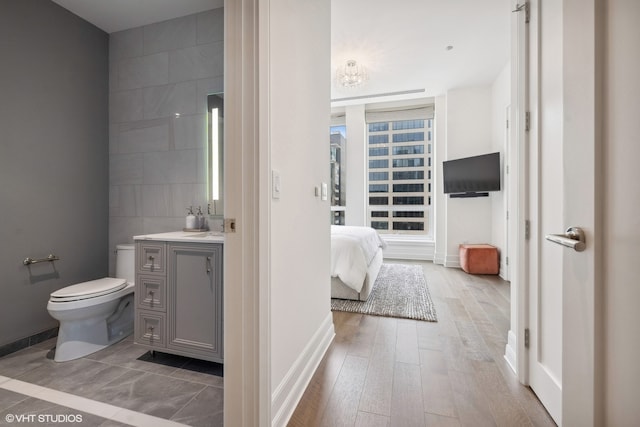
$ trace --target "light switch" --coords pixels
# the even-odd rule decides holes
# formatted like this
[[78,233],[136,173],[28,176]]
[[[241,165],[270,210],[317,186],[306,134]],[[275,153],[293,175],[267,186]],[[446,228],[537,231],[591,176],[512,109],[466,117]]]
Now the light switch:
[[278,199],[280,198],[281,188],[281,180],[279,172],[275,170],[272,170],[272,198],[274,199]]
[[324,183],[324,181],[321,185],[322,190],[321,191],[321,200],[327,200],[328,198],[328,188],[327,183]]

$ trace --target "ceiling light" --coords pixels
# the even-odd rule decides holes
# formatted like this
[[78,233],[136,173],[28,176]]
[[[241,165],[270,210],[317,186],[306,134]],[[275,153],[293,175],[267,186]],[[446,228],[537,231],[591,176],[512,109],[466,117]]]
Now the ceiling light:
[[354,60],[348,60],[343,67],[339,67],[336,73],[336,78],[338,85],[347,88],[353,88],[361,85],[369,79],[365,68]]

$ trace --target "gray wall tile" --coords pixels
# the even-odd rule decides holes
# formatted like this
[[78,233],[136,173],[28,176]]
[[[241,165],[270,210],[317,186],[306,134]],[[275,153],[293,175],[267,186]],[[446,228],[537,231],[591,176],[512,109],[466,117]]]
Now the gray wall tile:
[[126,59],[119,61],[118,71],[118,89],[123,90],[132,89],[165,84],[169,83],[169,57],[168,53],[164,52],[151,55]]
[[184,183],[195,183],[198,171],[197,161],[198,159],[198,150],[179,150],[181,151],[156,152],[146,153],[144,156],[144,176],[143,180],[144,184],[161,184]]
[[142,186],[138,185],[118,185],[110,187],[110,216],[135,217],[142,215]]
[[138,153],[140,154],[112,154],[110,157],[110,165],[109,169],[110,177],[110,185],[138,184],[142,184],[143,180],[143,176],[144,154]]
[[142,27],[139,27],[109,34],[109,47],[110,61],[115,61],[120,59],[141,56],[144,54],[143,49],[143,31]]
[[224,40],[224,8],[218,8],[197,14],[197,44],[205,44]]
[[156,53],[163,51],[167,51],[196,45],[196,24],[197,20],[195,15],[187,16],[153,24],[143,27],[143,44],[144,54]]
[[144,119],[150,119],[164,117],[173,117],[177,114],[184,115],[194,114],[197,109],[197,86],[195,81],[145,88],[143,89],[144,115]]
[[142,126],[123,125],[120,130],[119,135],[119,153],[142,153],[152,151],[167,151],[170,147],[170,122],[166,119],[160,119],[160,120],[137,122],[135,124],[142,124]]
[[[134,235],[183,229],[186,207],[200,205],[206,213],[206,186],[207,94],[223,92],[223,8],[112,34],[110,38],[110,124],[109,128],[110,178],[109,210],[111,231],[109,245],[130,241]],[[212,223],[214,229],[219,230],[222,224]],[[113,273],[113,257],[110,257],[110,268]]]
[[110,123],[117,123],[141,120],[144,118],[143,111],[143,91],[139,89],[127,91],[113,92],[110,95],[109,115]]
[[174,141],[176,149],[202,148],[206,146],[208,134],[207,131],[207,118],[206,114],[197,114],[193,115],[187,115],[172,119],[173,121]]
[[207,44],[176,50],[169,53],[169,82],[178,82],[222,76],[223,72],[223,42],[218,42]]

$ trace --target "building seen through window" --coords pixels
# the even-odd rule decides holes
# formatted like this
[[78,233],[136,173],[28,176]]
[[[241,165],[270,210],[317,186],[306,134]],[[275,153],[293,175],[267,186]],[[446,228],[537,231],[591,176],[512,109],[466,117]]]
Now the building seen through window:
[[406,234],[427,234],[429,230],[429,218],[431,210],[431,161],[433,126],[433,119],[412,119],[411,120],[377,121],[367,123],[368,153],[368,220],[370,225],[381,233]]

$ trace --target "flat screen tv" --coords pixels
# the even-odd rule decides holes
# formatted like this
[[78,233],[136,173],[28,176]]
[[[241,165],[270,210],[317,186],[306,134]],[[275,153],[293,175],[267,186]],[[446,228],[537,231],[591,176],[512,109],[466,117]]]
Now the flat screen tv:
[[500,153],[496,152],[488,154],[446,161],[443,162],[443,185],[445,194],[450,194],[450,197],[471,197],[488,196],[488,192],[493,191],[500,191]]

